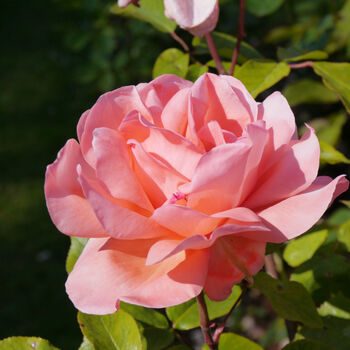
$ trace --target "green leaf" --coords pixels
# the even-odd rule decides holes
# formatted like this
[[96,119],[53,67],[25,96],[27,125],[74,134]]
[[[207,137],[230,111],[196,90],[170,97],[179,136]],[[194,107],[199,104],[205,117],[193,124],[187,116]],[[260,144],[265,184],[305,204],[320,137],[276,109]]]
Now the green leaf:
[[77,237],[71,236],[70,238],[71,242],[66,261],[66,270],[68,274],[72,271],[75,264],[83,250],[86,244],[87,244],[88,238],[82,237]]
[[253,287],[259,290],[264,294],[265,294],[274,310],[283,318],[293,321],[297,321],[302,323],[311,328],[318,328],[322,327],[322,321],[317,312],[316,307],[311,297],[303,285],[295,282],[282,281],[275,279],[263,272],[259,272],[255,277]]
[[328,316],[323,318],[324,328],[319,330],[317,329],[303,328],[300,332],[303,336],[307,338],[321,343],[327,346],[328,350],[350,350],[350,324],[349,320],[342,319]]
[[350,201],[348,200],[341,200],[340,202],[344,204],[347,208],[350,208]]
[[306,79],[302,79],[294,82],[290,84],[283,90],[283,94],[287,99],[291,107],[293,107],[304,103],[315,104],[323,104],[334,103],[338,101],[338,97],[321,83],[317,81]]
[[89,340],[84,336],[83,341],[80,346],[78,350],[95,350],[93,346]]
[[290,73],[290,67],[286,63],[282,62],[278,63],[273,61],[248,60],[250,61],[245,62],[241,67],[237,69],[235,76],[240,79],[254,98],[260,93],[269,88],[285,77]]
[[[195,299],[191,299],[191,300],[183,304],[167,308],[166,311],[168,318],[173,322],[173,328],[181,330],[188,330],[194,328],[199,327],[199,316],[198,307]],[[208,312],[210,320],[220,317],[227,314],[238,298],[241,292],[241,288],[237,285],[233,287],[231,295],[225,300],[221,302],[216,302],[212,301],[205,295],[205,299],[207,306]]]
[[96,350],[142,350],[141,335],[135,320],[127,313],[122,310],[118,310],[116,313],[108,315],[90,315],[79,312],[78,315],[78,320],[81,329],[85,337],[92,343]]
[[294,47],[285,48],[279,47],[278,47],[277,51],[277,55],[278,59],[283,61],[290,62],[296,61],[313,60],[324,60],[328,58],[328,56],[327,52],[322,51],[318,50],[312,51],[306,52],[308,51],[298,49]]
[[324,243],[326,239],[328,234],[328,230],[322,230],[320,231],[314,232],[293,240],[288,243],[283,253],[283,258],[290,266],[295,267],[300,265],[306,261],[312,258],[312,257],[320,246]]
[[[222,64],[224,68],[227,72],[229,71],[231,66],[231,62],[227,61],[222,61]],[[214,60],[211,60],[206,63],[207,67],[208,66],[216,69],[216,64]],[[240,66],[236,64],[236,68]]]
[[157,311],[153,309],[130,304],[124,302],[120,302],[120,309],[125,311],[132,316],[136,320],[155,327],[165,329],[169,328],[169,323],[167,319],[164,315]]
[[320,163],[323,164],[330,164],[332,165],[340,163],[350,164],[350,160],[332,146],[324,142],[320,141],[320,147],[321,151],[320,158]]
[[170,48],[162,52],[158,57],[153,68],[153,78],[154,78],[163,74],[174,74],[180,77],[185,78],[188,70],[189,62],[189,54],[187,54],[178,49],[174,48]]
[[47,340],[37,337],[10,337],[0,341],[0,350],[57,350],[59,349],[50,344]]
[[346,208],[340,208],[336,210],[329,216],[329,217],[327,221],[328,224],[333,225],[335,226],[340,225],[349,220],[350,220],[350,210]]
[[318,139],[321,141],[326,143],[332,146],[336,146],[340,139],[343,128],[347,120],[347,116],[346,116],[345,112],[340,112],[330,116],[323,120],[325,121],[325,125],[316,130]]
[[326,47],[326,50],[331,53],[338,50],[343,48],[349,44],[350,40],[350,0],[347,0],[337,16],[336,17],[337,20],[335,24],[335,27],[328,44]]
[[322,344],[311,340],[304,339],[302,340],[298,340],[293,342],[286,345],[282,350],[330,350],[328,347]]
[[256,16],[263,16],[271,14],[277,10],[283,4],[284,0],[263,0],[265,1],[257,0],[247,0],[246,2],[246,6],[248,11]]
[[[211,32],[212,36],[219,55],[221,57],[231,60],[233,52],[237,42],[237,39],[233,36],[229,35],[225,33],[217,32]],[[239,61],[256,58],[262,58],[263,56],[254,48],[250,45],[243,41],[240,48]],[[205,38],[201,37],[194,37],[192,41],[192,45],[196,48],[196,54],[208,54],[209,52],[207,44]]]
[[263,350],[263,348],[257,344],[246,338],[236,334],[232,333],[225,333],[220,336],[219,343],[219,350]]
[[314,62],[313,66],[315,73],[321,76],[324,84],[331,90],[340,98],[346,109],[350,114],[350,63],[344,63],[322,62]]
[[344,296],[338,295],[337,296],[333,296],[330,300],[325,302],[319,307],[318,311],[321,316],[332,316],[345,319],[350,319],[350,300]]
[[344,243],[348,251],[350,252],[350,220],[348,221],[347,221],[343,224],[341,226],[338,232],[338,241]]
[[302,284],[309,293],[313,292],[314,290],[319,288],[320,286],[316,281],[315,279],[313,270],[307,270],[305,271],[292,273],[290,277],[290,281],[294,281],[299,283]]
[[132,5],[130,5],[124,8],[119,8],[117,4],[113,5],[111,8],[111,13],[118,15],[143,21],[148,22],[160,31],[168,33],[174,32],[177,26],[175,22],[168,19],[164,14],[165,11],[164,8],[163,0],[140,0],[139,5],[141,6],[137,7]]
[[143,334],[147,340],[147,350],[162,350],[166,348],[174,342],[175,336],[173,331],[169,329],[160,329],[152,327],[145,327],[143,331]]
[[167,349],[168,350],[190,350],[192,349],[185,345],[180,344],[182,345],[176,345]]
[[188,67],[188,71],[186,77],[186,79],[194,82],[195,81],[202,75],[207,72],[208,72],[208,66],[204,65],[197,64],[193,64]]

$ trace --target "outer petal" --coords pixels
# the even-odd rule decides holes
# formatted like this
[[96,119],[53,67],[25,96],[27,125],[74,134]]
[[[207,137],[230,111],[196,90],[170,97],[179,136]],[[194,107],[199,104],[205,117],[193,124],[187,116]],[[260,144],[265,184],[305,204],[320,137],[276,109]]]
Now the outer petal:
[[218,239],[210,250],[210,255],[208,275],[206,283],[204,288],[209,298],[216,301],[220,301],[224,300],[230,295],[233,285],[238,282],[244,277],[256,274],[264,266],[265,243],[239,237],[234,237],[230,236]]
[[258,215],[262,218],[266,225],[271,231],[261,234],[245,235],[257,240],[279,243],[294,238],[305,232],[313,226],[320,218],[329,206],[334,198],[334,194],[339,194],[347,190],[348,186],[348,182],[343,174],[327,184],[326,184],[323,177],[321,179],[322,185],[317,179],[311,187],[299,194],[286,199],[276,204],[261,211]]
[[172,233],[149,219],[150,213],[130,202],[124,200],[116,199],[110,196],[97,181],[92,180],[80,174],[79,180],[82,186],[85,195],[99,220],[102,224],[106,232],[112,237],[120,239],[143,239],[164,236],[172,236]]
[[151,119],[150,113],[144,105],[135,86],[126,86],[102,95],[91,109],[84,124],[84,130],[81,136],[81,147],[84,157],[91,166],[95,167],[95,158],[93,152],[92,145],[93,133],[94,129],[101,127],[106,127],[112,129],[117,130],[122,120],[130,111],[137,110],[146,118]]
[[300,141],[295,143],[282,155],[280,160],[273,165],[267,172],[260,177],[259,182],[249,198],[244,202],[244,206],[251,208],[260,208],[267,205],[281,200],[294,195],[309,187],[316,178],[319,166],[319,156],[320,152],[318,140],[313,130],[309,130]]
[[284,97],[280,92],[275,92],[264,100],[262,104],[259,104],[258,109],[258,119],[265,120],[267,128],[272,128],[273,132],[274,149],[277,149],[283,145],[288,144],[294,135],[296,131],[296,127],[294,115],[287,101]]
[[193,235],[181,241],[178,237],[168,238],[159,240],[152,245],[149,250],[147,260],[147,265],[156,264],[164,260],[185,250],[199,250],[208,248],[214,245],[217,240],[225,236],[242,236],[246,234],[247,236],[256,234],[257,235],[269,230],[263,224],[242,225],[228,224],[220,227],[213,232],[208,238],[203,235]]
[[45,185],[45,193],[47,206],[52,220],[58,229],[62,232],[69,235],[88,237],[100,237],[107,236],[85,197],[78,181],[77,166],[79,163],[87,173],[92,171],[83,159],[78,143],[74,140],[70,139],[59,153],[56,161],[47,167]]
[[168,18],[177,22],[182,28],[190,31],[194,35],[201,36],[211,31],[215,28],[219,14],[219,6],[217,0],[164,0],[165,10],[165,14]]
[[66,285],[67,292],[76,307],[83,312],[95,314],[115,313],[120,300],[149,307],[165,307],[184,302],[199,294],[205,281],[207,270],[208,252],[193,252],[179,254],[158,265],[152,266],[145,266],[145,260],[148,249],[152,241],[147,240],[127,241],[96,239],[90,239],[68,279]]
[[96,174],[99,180],[103,181],[106,186],[113,197],[129,201],[151,212],[153,211],[153,207],[142,188],[135,175],[131,167],[130,146],[127,145],[119,132],[106,128],[99,128],[94,130],[93,147],[96,160]]

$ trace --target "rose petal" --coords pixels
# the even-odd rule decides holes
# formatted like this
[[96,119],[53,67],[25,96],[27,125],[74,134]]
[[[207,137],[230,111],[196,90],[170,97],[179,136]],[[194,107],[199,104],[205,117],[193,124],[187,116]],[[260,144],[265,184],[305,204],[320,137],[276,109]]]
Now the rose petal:
[[309,187],[316,178],[319,166],[319,160],[320,150],[318,140],[314,131],[309,130],[301,140],[295,143],[282,155],[280,160],[275,163],[260,179],[255,189],[250,196],[244,203],[244,206],[251,208],[258,208],[281,200],[294,195]]
[[145,266],[145,259],[151,240],[122,241],[111,239],[90,239],[82,254],[78,260],[66,283],[66,289],[76,308],[84,312],[92,314],[114,313],[120,300],[149,307],[165,307],[185,302],[200,293],[204,283],[207,271],[208,254],[204,252],[191,252],[187,254],[183,253],[173,257],[162,263],[154,266]]
[[258,109],[258,119],[265,120],[267,128],[271,128],[273,131],[273,138],[274,146],[275,150],[283,145],[288,144],[295,134],[296,132],[296,127],[294,115],[287,101],[283,95],[279,92],[275,92],[264,100],[262,104],[259,104]]
[[334,198],[334,194],[338,194],[348,189],[348,182],[343,174],[327,184],[320,184],[316,179],[315,185],[297,195],[291,197],[261,211],[258,214],[263,220],[265,224],[271,231],[262,234],[244,235],[247,237],[258,240],[277,243],[285,241],[296,237],[310,229],[320,218],[329,206]]
[[96,174],[99,180],[103,181],[112,196],[116,198],[129,201],[151,212],[153,211],[153,207],[137,179],[131,167],[130,147],[126,145],[124,140],[120,133],[111,129],[105,128],[99,128],[94,130],[93,146],[96,162]]
[[265,243],[252,240],[245,238],[228,236],[218,239],[210,249],[210,256],[207,280],[204,288],[209,298],[215,301],[221,301],[226,299],[231,293],[233,285],[239,282],[243,277],[256,274],[264,265],[265,247]]
[[201,36],[211,31],[215,28],[219,14],[218,0],[189,0],[185,1],[179,0],[164,0],[165,14],[169,19],[176,21],[179,26],[186,30],[190,31],[194,35]]
[[47,167],[45,185],[45,193],[47,206],[52,220],[58,229],[63,233],[69,235],[87,237],[102,237],[106,235],[101,225],[83,194],[81,187],[77,179],[78,175],[76,169],[79,163],[87,173],[93,172],[85,162],[82,156],[79,145],[75,140],[70,139],[59,153],[56,161]]
[[149,219],[150,213],[130,202],[111,197],[103,187],[96,181],[94,181],[80,174],[79,179],[85,195],[99,220],[102,224],[105,231],[112,237],[120,239],[143,239],[164,236],[172,236],[172,233]]

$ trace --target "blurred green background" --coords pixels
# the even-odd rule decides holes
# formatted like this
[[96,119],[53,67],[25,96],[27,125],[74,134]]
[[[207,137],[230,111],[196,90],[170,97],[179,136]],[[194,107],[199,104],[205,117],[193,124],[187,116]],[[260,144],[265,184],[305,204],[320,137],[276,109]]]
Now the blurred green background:
[[[81,334],[76,321],[76,311],[65,294],[64,285],[66,274],[64,264],[70,240],[57,231],[51,222],[46,209],[43,191],[45,167],[54,160],[58,151],[69,138],[76,137],[75,130],[78,119],[82,112],[91,106],[101,93],[121,86],[150,80],[153,64],[160,52],[169,47],[179,47],[169,35],[158,32],[148,24],[110,15],[109,8],[115,2],[100,0],[2,0],[0,13],[2,53],[0,57],[0,159],[1,163],[0,180],[0,275],[3,282],[0,291],[0,339],[15,335],[38,336],[48,339],[55,345],[65,350],[76,349],[81,342]],[[248,13],[246,17],[247,41],[268,58],[276,59],[276,49],[278,45],[310,50],[323,49],[329,44],[339,12],[346,1],[340,0],[285,0],[277,12],[262,18]],[[328,104],[303,104],[294,108],[298,123],[344,111],[340,102]],[[236,32],[237,0],[222,1],[224,8],[221,12],[219,30],[233,34]],[[333,61],[349,61],[350,46],[347,40],[336,38],[338,47],[330,48]],[[281,89],[300,77],[312,77],[319,80],[312,72],[307,70],[295,71],[286,79],[277,84],[272,90]],[[350,157],[348,138],[350,134],[348,121],[343,128],[343,135],[337,148]],[[322,170],[329,175],[348,172],[348,166],[338,165]],[[190,44],[190,35],[182,31],[177,32]],[[258,97],[260,101],[271,90]],[[350,29],[345,27],[345,31],[349,37]]]

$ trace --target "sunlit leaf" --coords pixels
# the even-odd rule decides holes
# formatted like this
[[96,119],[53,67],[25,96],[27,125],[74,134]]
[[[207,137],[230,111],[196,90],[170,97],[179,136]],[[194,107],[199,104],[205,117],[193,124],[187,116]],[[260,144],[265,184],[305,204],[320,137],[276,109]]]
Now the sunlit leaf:
[[278,63],[273,61],[249,60],[236,70],[235,76],[240,79],[254,98],[260,93],[269,88],[285,77],[290,73],[290,69],[288,65],[283,62]]
[[66,261],[66,270],[68,274],[72,271],[75,264],[83,250],[88,240],[88,238],[82,237],[78,237],[70,236],[71,244],[68,253]]
[[308,79],[302,79],[294,82],[290,84],[283,90],[283,94],[287,99],[291,107],[293,107],[304,103],[313,104],[323,104],[334,103],[339,100],[336,94],[327,88],[320,82]]
[[120,302],[120,308],[125,311],[138,321],[139,321],[157,328],[161,328],[165,329],[169,327],[169,324],[167,319],[164,315],[157,311],[153,309],[131,304],[126,303],[124,302]]
[[325,125],[321,127],[317,130],[317,136],[319,140],[328,144],[335,147],[340,139],[343,128],[347,120],[347,116],[346,116],[345,112],[340,112],[323,119],[325,120]]
[[290,62],[296,61],[317,60],[324,60],[328,58],[328,56],[327,52],[321,51],[320,50],[310,51],[301,50],[294,47],[285,48],[279,47],[278,46],[277,53],[278,59],[283,61]]
[[283,4],[284,0],[263,0],[265,1],[257,0],[247,0],[246,3],[247,10],[253,14],[257,16],[263,16],[268,15],[276,11]]
[[154,78],[163,74],[174,74],[180,77],[185,78],[188,71],[189,61],[189,54],[185,53],[178,49],[174,48],[170,48],[162,52],[158,57],[153,68],[153,78]]
[[78,315],[78,321],[81,329],[85,337],[92,343],[96,350],[142,350],[141,334],[135,321],[129,314],[122,310],[118,310],[116,313],[107,315],[90,315],[79,312]]
[[[231,66],[231,62],[227,61],[222,61],[222,64],[224,68],[227,71],[225,72],[229,72]],[[216,68],[216,64],[214,60],[211,60],[207,62],[206,65],[213,68]],[[240,67],[238,66],[240,65],[236,64],[236,68]]]
[[332,146],[324,142],[320,141],[320,150],[321,148],[320,160],[321,164],[327,163],[332,165],[340,163],[350,164],[350,160]]
[[188,68],[186,79],[194,82],[195,81],[202,75],[207,72],[208,72],[208,66],[204,65],[196,64],[191,64]]
[[0,341],[0,350],[57,350],[59,349],[50,344],[47,340],[37,337],[10,337]]
[[259,272],[254,278],[254,283],[253,287],[259,290],[264,294],[265,294],[274,310],[283,318],[293,321],[298,321],[312,328],[318,328],[322,327],[322,321],[317,312],[316,307],[310,295],[304,287],[304,286],[296,282],[282,281],[275,279],[263,272]]
[[312,258],[312,257],[320,246],[324,243],[327,237],[328,231],[326,230],[322,230],[320,231],[314,232],[293,240],[288,243],[283,253],[283,258],[290,266],[295,267],[300,265],[306,261]]
[[83,341],[80,346],[78,350],[95,350],[93,346],[89,340],[85,337],[84,336]]
[[350,63],[344,63],[322,62],[314,62],[313,65],[315,73],[321,76],[323,81],[325,85],[335,93],[340,98],[348,112],[350,112]]
[[[237,42],[237,38],[228,34],[219,32],[211,32],[216,47],[221,58],[222,57],[231,60],[233,52]],[[243,41],[240,48],[239,62],[249,59],[256,58],[262,58],[262,55],[254,48],[250,45]],[[202,37],[193,37],[192,44],[195,48],[196,54],[208,54],[209,52],[206,40]]]
[[232,333],[225,333],[220,336],[219,343],[219,350],[263,350],[263,348],[257,344],[246,338],[236,334]]
[[164,14],[165,11],[164,8],[163,0],[140,0],[139,5],[141,6],[137,7],[132,5],[130,5],[124,8],[121,8],[116,4],[111,7],[111,13],[119,15],[126,17],[132,18],[150,23],[152,25],[157,29],[163,32],[168,32],[166,33],[174,32],[176,27],[176,23],[168,19]]
[[344,296],[338,295],[337,296],[333,296],[330,300],[325,302],[319,307],[318,311],[321,316],[331,316],[346,319],[350,319],[350,300]]
[[[191,300],[183,304],[167,308],[166,311],[167,315],[172,322],[175,329],[186,330],[194,328],[199,327],[199,316],[198,307],[195,299],[191,299]],[[225,300],[221,302],[217,302],[211,301],[206,295],[205,298],[206,302],[210,320],[214,319],[224,315],[229,312],[229,311],[234,304],[238,298],[241,292],[240,287],[236,285],[233,289],[231,295]]]

